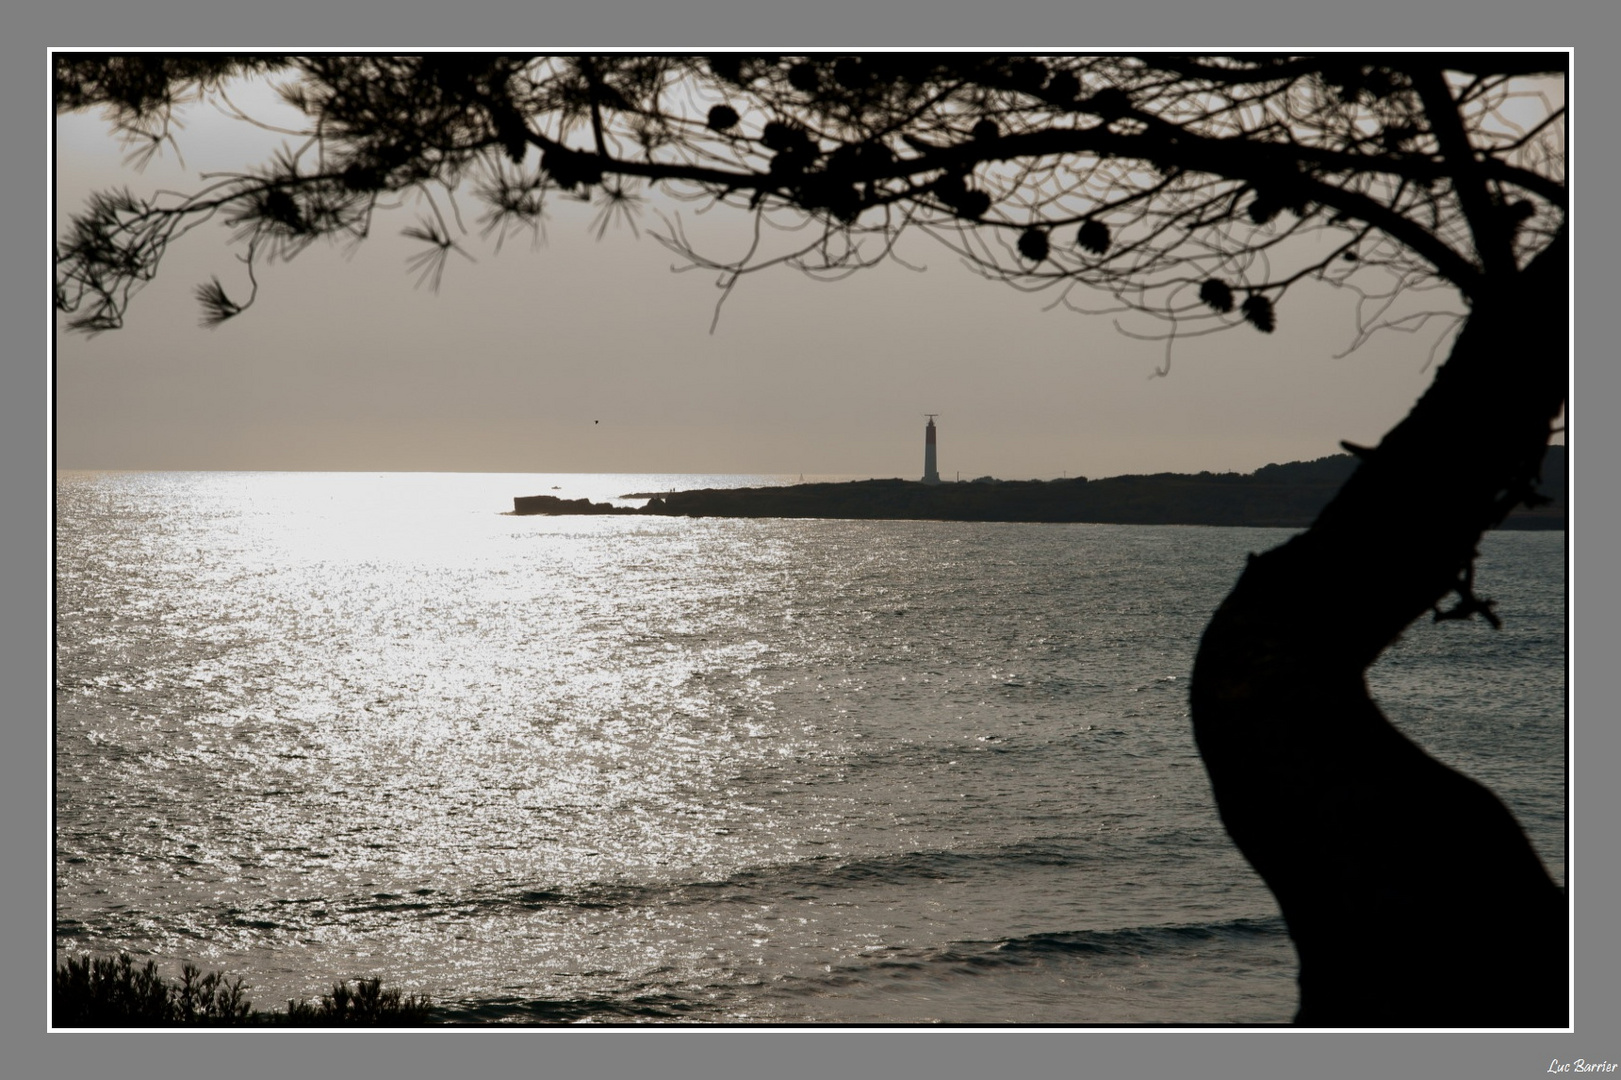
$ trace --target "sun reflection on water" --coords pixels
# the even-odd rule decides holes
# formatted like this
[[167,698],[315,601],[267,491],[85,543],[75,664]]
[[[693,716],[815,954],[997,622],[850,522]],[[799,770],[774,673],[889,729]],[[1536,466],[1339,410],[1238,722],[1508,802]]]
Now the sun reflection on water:
[[1268,914],[1272,903],[1221,835],[1185,724],[1188,645],[1254,538],[1195,531],[883,523],[508,517],[512,495],[548,491],[596,500],[669,486],[668,478],[249,474],[68,474],[58,479],[57,883],[59,939],[99,951],[124,947],[252,972],[264,1002],[328,990],[332,978],[378,972],[404,988],[477,1003],[637,1003],[758,1018],[809,1007],[784,988],[815,986],[819,1002],[854,981],[914,970],[967,941]]

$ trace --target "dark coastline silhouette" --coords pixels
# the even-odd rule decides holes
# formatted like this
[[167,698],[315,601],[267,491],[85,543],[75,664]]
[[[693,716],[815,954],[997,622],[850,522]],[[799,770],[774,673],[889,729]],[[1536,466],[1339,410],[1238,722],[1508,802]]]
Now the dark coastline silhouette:
[[[936,484],[896,479],[627,494],[624,499],[647,498],[644,508],[545,495],[515,497],[513,514],[572,515],[625,514],[706,517],[874,519],[1239,526],[1307,528],[1355,469],[1356,458],[1344,453],[1306,462],[1269,465],[1251,474],[1222,473],[1130,475],[1090,481],[1083,477],[1046,481],[980,481]],[[1550,446],[1544,459],[1542,491],[1553,501],[1542,507],[1517,509],[1499,527],[1515,529],[1562,529],[1565,525],[1565,446]]]

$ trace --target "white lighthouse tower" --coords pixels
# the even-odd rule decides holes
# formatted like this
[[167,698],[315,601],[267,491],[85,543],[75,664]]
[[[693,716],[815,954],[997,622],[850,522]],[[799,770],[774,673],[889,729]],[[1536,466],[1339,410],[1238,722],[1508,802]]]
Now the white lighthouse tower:
[[933,419],[937,414],[925,414],[928,418],[925,433],[925,468],[922,482],[926,484],[937,484],[941,483],[937,468],[936,447],[936,427]]

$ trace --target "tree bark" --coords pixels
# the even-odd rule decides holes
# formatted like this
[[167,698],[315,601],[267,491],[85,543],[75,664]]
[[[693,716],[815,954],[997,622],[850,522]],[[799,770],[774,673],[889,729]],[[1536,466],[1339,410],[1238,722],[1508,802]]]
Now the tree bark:
[[1568,1021],[1568,905],[1510,813],[1489,790],[1431,758],[1389,723],[1366,691],[1365,671],[1406,626],[1457,592],[1460,614],[1490,611],[1475,601],[1469,573],[1480,537],[1529,493],[1567,387],[1568,238],[1563,228],[1552,246],[1481,295],[1433,384],[1405,419],[1387,434],[1309,530],[1251,562],[1204,632],[1190,690],[1195,734],[1226,829],[1277,898],[1300,958],[1298,1023],[1313,1026],[1565,1026]]

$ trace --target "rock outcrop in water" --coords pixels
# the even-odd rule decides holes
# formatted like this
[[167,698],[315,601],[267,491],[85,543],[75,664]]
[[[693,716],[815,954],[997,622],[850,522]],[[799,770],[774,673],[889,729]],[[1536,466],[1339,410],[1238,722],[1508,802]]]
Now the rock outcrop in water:
[[642,509],[618,507],[610,503],[593,503],[583,498],[570,500],[548,495],[515,497],[513,514],[522,515],[590,515],[643,513]]

